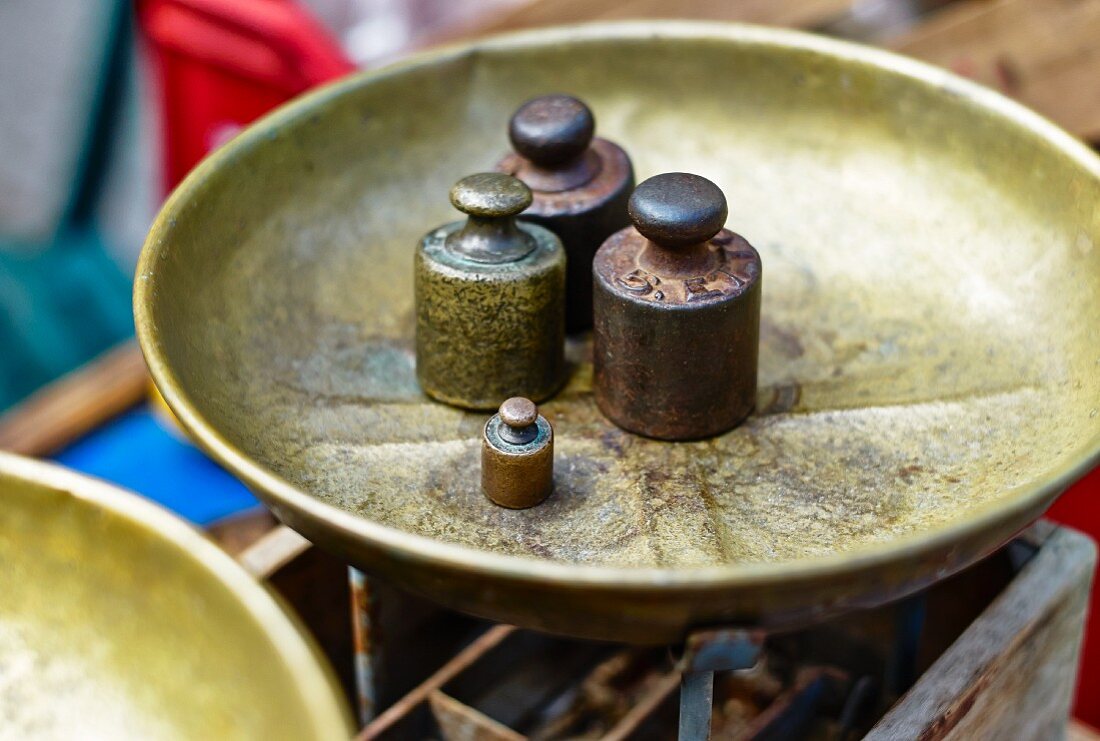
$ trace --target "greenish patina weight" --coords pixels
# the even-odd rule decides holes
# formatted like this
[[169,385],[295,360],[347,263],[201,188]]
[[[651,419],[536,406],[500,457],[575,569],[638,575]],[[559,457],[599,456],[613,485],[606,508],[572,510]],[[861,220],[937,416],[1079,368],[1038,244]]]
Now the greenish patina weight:
[[415,256],[416,342],[417,376],[423,391],[437,400],[468,409],[494,409],[509,397],[522,396],[541,402],[555,392],[565,380],[564,338],[565,254],[555,234],[535,224],[517,223],[515,217],[532,203],[531,191],[520,181],[503,173],[479,173],[460,180],[451,190],[451,203],[468,216],[466,222],[454,222],[429,232],[421,241]]

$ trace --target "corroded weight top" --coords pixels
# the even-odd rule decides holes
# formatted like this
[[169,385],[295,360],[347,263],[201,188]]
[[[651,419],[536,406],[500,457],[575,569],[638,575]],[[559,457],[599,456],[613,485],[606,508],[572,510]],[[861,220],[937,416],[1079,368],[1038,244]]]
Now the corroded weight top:
[[591,264],[596,251],[606,238],[628,224],[626,205],[634,182],[632,164],[623,149],[609,141],[594,137],[595,119],[587,105],[572,96],[556,94],[538,97],[524,103],[512,116],[509,127],[509,137],[515,152],[504,157],[498,165],[499,170],[512,174],[527,184],[533,191],[533,202],[522,218],[552,229],[561,239],[568,256],[567,277],[566,330],[572,334],[592,327],[592,299]]
[[537,225],[516,223],[515,217],[531,204],[531,191],[521,182],[503,173],[479,173],[460,180],[451,190],[451,203],[468,217],[465,222],[454,222],[431,232],[421,240],[415,257],[416,337],[417,378],[424,392],[440,401],[470,409],[492,409],[511,396],[523,395],[540,401],[552,394],[564,381],[563,341],[565,256],[557,236]]
[[616,233],[600,248],[595,261],[594,391],[599,408],[621,428],[651,437],[674,440],[696,439],[722,433],[742,421],[755,405],[759,335],[761,261],[755,249],[742,237],[722,228],[728,212],[725,197],[715,184],[697,175],[671,173],[653,177],[639,185],[630,199],[629,210],[634,226]]

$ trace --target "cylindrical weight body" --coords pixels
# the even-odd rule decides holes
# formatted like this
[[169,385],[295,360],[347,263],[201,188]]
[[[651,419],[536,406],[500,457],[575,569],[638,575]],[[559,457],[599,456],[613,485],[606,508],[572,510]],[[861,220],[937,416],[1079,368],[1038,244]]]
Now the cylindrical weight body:
[[631,227],[612,236],[597,253],[594,265],[594,387],[597,403],[605,415],[623,429],[650,437],[671,440],[697,439],[725,432],[743,420],[755,406],[761,295],[761,265],[758,253],[743,238],[724,229],[711,239],[695,263],[697,272],[663,272],[658,261],[647,262],[645,252],[658,249]]
[[535,199],[519,219],[544,226],[559,236],[567,256],[565,288],[565,331],[572,333],[585,331],[592,328],[592,260],[601,243],[629,223],[626,207],[634,186],[634,170],[626,153],[618,145],[603,139],[593,139],[587,155],[596,174],[580,186],[557,189],[568,184],[567,177],[533,165],[518,154],[509,154],[497,165],[500,172],[515,176],[528,185]]
[[536,224],[518,224],[518,228],[534,240],[535,248],[517,260],[495,263],[473,261],[447,247],[447,238],[464,228],[460,221],[430,232],[419,244],[415,258],[415,276],[417,377],[424,392],[438,400],[468,409],[494,409],[509,397],[524,396],[538,402],[552,395],[565,381],[564,328],[565,255],[556,236]]
[[532,507],[542,502],[551,493],[553,485],[553,430],[548,421],[540,415],[528,428],[531,434],[523,439],[509,434],[506,424],[498,413],[489,419],[483,430],[482,453],[482,490],[489,499],[500,506],[516,509]]

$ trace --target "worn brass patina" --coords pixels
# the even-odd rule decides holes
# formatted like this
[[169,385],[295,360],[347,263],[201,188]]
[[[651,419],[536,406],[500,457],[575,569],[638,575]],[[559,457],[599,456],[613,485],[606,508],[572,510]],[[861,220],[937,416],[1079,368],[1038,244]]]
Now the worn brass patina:
[[194,739],[347,739],[351,721],[339,687],[311,640],[270,594],[227,555],[189,525],[135,495],[55,466],[0,453],[0,684],[0,736],[5,738]]
[[[166,204],[145,246],[136,280],[136,326],[152,372],[169,405],[199,442],[305,535],[373,573],[464,610],[535,628],[623,640],[674,641],[688,625],[725,621],[774,627],[899,597],[984,556],[1036,515],[1098,458],[1100,426],[1100,160],[1086,147],[1016,103],[940,70],[876,50],[786,31],[712,24],[635,23],[537,31],[439,51],[327,87],[259,122],[197,168]],[[729,433],[697,443],[664,443],[621,432],[598,411],[591,392],[590,347],[573,340],[569,384],[540,410],[555,427],[555,493],[537,508],[510,511],[485,500],[478,475],[483,414],[465,413],[423,397],[415,380],[411,252],[426,224],[445,222],[449,205],[437,196],[464,174],[488,167],[506,144],[502,125],[518,102],[548,90],[569,90],[593,106],[602,131],[632,152],[641,178],[668,171],[693,171],[719,184],[729,201],[730,223],[758,249],[766,268],[756,414]]]
[[594,285],[593,380],[596,403],[609,419],[628,431],[665,440],[693,440],[725,432],[744,420],[756,403],[761,294],[761,264],[759,254],[743,237],[723,228],[729,211],[722,191],[710,180],[688,173],[667,173],[650,178],[638,186],[628,202],[633,225],[612,236],[597,252],[593,269]]
[[540,504],[551,492],[553,484],[553,429],[534,403],[527,399],[518,397],[506,400],[501,406],[498,413],[487,421],[482,433],[481,479],[483,492],[494,503],[513,509],[522,509]]
[[541,96],[525,102],[512,116],[509,126],[509,138],[515,151],[502,159],[497,168],[521,179],[534,191],[534,201],[522,218],[549,228],[561,238],[568,257],[567,274],[566,331],[573,334],[592,328],[592,261],[596,251],[606,238],[628,224],[626,204],[634,184],[633,165],[624,150],[613,142],[594,137],[595,119],[587,105],[572,96],[554,94]]
[[425,234],[416,251],[414,287],[416,307],[416,370],[421,389],[434,398],[467,409],[493,409],[511,396],[522,395],[540,401],[557,391],[565,381],[564,318],[566,256],[557,236],[536,224],[517,224],[515,217],[531,204],[531,191],[520,181],[504,173],[492,172],[466,176],[451,189],[451,203],[468,217]]

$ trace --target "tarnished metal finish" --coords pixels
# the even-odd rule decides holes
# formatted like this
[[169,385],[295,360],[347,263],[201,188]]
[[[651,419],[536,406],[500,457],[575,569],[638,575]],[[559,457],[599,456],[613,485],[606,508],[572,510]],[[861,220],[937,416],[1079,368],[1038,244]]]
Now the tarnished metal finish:
[[647,179],[630,198],[630,214],[635,225],[616,233],[598,250],[594,265],[593,384],[597,405],[615,424],[631,432],[666,440],[693,440],[725,432],[744,420],[756,403],[761,296],[761,260],[755,249],[742,237],[722,228],[728,210],[722,191],[707,179],[686,173],[670,173]]
[[700,671],[681,674],[679,706],[678,741],[709,741],[713,708],[714,671]]
[[38,738],[245,739],[268,738],[321,739],[346,738],[352,729],[339,687],[316,647],[270,593],[225,553],[189,525],[138,496],[51,465],[0,452],[0,708],[0,738]]
[[685,672],[723,671],[749,669],[755,665],[763,649],[766,636],[764,632],[732,628],[698,630],[688,635],[684,643],[684,651],[678,662],[678,667]]
[[421,241],[415,257],[416,343],[416,372],[422,391],[442,402],[469,409],[492,409],[510,396],[522,395],[541,401],[559,389],[565,380],[564,341],[565,255],[557,237],[539,225],[517,224],[514,217],[531,204],[531,192],[521,181],[502,173],[481,173],[461,179],[451,190],[451,204],[469,216],[465,222],[454,222],[428,233]]
[[710,738],[713,698],[714,672],[719,671],[746,670],[755,666],[763,649],[764,636],[762,632],[737,629],[712,629],[697,631],[686,637],[684,654],[678,664],[682,672],[680,698],[679,741],[705,741]]
[[610,235],[627,225],[627,202],[634,184],[632,163],[621,147],[605,139],[594,138],[595,120],[590,109],[578,99],[564,95],[547,95],[532,99],[519,108],[510,120],[509,138],[516,151],[502,159],[497,168],[524,181],[534,192],[534,202],[521,219],[545,226],[561,238],[568,257],[567,278],[566,331],[573,334],[592,328],[592,259],[601,243]]
[[513,398],[502,403],[498,413],[486,422],[482,435],[481,478],[483,492],[494,503],[512,509],[524,509],[540,504],[551,493],[553,485],[553,428],[529,399]]
[[[810,620],[903,595],[987,554],[1042,511],[1100,453],[1100,160],[1088,149],[1027,110],[947,73],[879,51],[784,31],[712,24],[642,23],[539,31],[437,52],[327,87],[253,126],[200,165],[170,199],[150,234],[136,277],[136,327],[152,373],[172,410],[200,443],[311,540],[382,577],[466,611],[549,631],[640,642],[681,640],[687,626],[728,621],[772,626]],[[428,401],[415,382],[411,250],[426,224],[444,222],[448,206],[437,194],[494,159],[514,104],[548,89],[573,90],[599,114],[600,130],[637,154],[638,172],[695,171],[719,185],[730,201],[730,220],[758,249],[769,270],[762,314],[757,412],[727,434],[699,442],[671,444],[623,433],[598,411],[591,393],[590,347],[582,338],[569,341],[570,383],[540,410],[555,429],[555,494],[538,507],[517,511],[496,507],[481,494],[479,471],[483,417]]]
[[373,587],[367,575],[355,567],[348,567],[349,588],[351,600],[351,622],[354,656],[353,664],[357,697],[358,713],[360,725],[368,725],[374,718],[377,711],[376,665],[379,657],[380,647],[375,637],[377,609]]
[[521,105],[509,121],[509,139],[517,154],[524,158],[527,164],[544,169],[555,177],[567,176],[571,172],[579,173],[580,177],[577,182],[557,184],[556,188],[543,186],[542,190],[562,190],[584,184],[593,177],[598,169],[590,169],[590,160],[580,157],[587,153],[595,131],[595,119],[590,109],[581,101],[569,95],[553,94],[532,99]]

